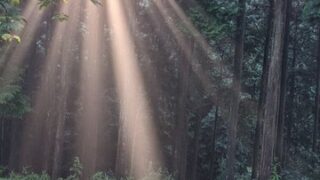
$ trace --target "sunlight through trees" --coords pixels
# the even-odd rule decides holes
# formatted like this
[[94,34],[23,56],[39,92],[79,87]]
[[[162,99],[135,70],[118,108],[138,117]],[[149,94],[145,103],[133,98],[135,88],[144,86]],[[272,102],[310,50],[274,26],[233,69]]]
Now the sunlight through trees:
[[320,179],[320,94],[319,86],[320,80],[320,4],[318,0],[104,0],[0,0],[0,179],[20,180],[24,179],[43,180],[110,180],[130,179],[145,180],[233,180]]

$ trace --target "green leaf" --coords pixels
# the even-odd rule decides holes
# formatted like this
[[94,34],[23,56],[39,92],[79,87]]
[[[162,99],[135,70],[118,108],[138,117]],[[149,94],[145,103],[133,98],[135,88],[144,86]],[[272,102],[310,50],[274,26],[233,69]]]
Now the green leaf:
[[2,33],[1,39],[5,41],[10,41],[11,37],[11,35],[7,33],[3,34]]
[[52,20],[56,20],[61,22],[64,21],[68,20],[69,16],[65,14],[57,14],[53,16],[52,19]]
[[49,6],[56,3],[55,0],[39,0],[39,4],[38,2],[39,6],[40,10],[41,9]]
[[12,35],[12,38],[18,42],[19,44],[21,42],[21,38],[20,37],[16,35]]
[[102,5],[101,1],[99,0],[91,0],[92,3],[96,5]]
[[20,4],[20,0],[10,0],[10,4],[13,6],[18,6]]
[[2,33],[1,38],[2,40],[8,42],[10,42],[14,40],[19,43],[21,42],[21,40],[19,36],[7,33],[3,34]]

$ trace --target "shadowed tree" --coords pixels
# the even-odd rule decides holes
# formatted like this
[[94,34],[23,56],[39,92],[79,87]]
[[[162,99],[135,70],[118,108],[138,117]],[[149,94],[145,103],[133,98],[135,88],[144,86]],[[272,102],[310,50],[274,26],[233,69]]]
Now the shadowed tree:
[[276,159],[279,164],[278,171],[280,172],[284,162],[283,161],[283,153],[284,131],[284,123],[286,112],[286,103],[287,81],[287,74],[288,54],[290,38],[290,34],[291,6],[291,0],[287,0],[286,3],[286,17],[285,22],[283,51],[282,59],[281,72],[281,77],[280,98],[280,102],[278,116],[277,121],[277,132],[276,147],[275,145],[276,151]]
[[314,127],[313,132],[312,150],[315,152],[317,151],[319,134],[319,125],[320,117],[319,119],[320,113],[320,75],[320,25],[318,25],[318,41],[317,58],[317,66],[316,83],[316,90],[315,107],[315,117],[313,127]]
[[230,180],[234,179],[235,171],[235,155],[236,147],[237,127],[239,115],[240,94],[241,90],[241,73],[244,50],[244,45],[245,23],[245,16],[246,0],[239,0],[238,5],[239,9],[237,18],[236,19],[235,45],[235,49],[233,69],[233,80],[231,105],[230,114],[227,133],[228,139],[227,156],[226,163],[227,172],[226,179]]
[[266,98],[266,102],[263,119],[263,131],[262,138],[261,157],[260,162],[258,180],[268,180],[271,178],[273,159],[273,153],[275,144],[276,126],[277,113],[279,106],[280,91],[281,79],[281,69],[283,49],[283,43],[285,19],[286,1],[278,0],[274,0],[274,14],[272,42],[270,65],[268,73],[268,78]]

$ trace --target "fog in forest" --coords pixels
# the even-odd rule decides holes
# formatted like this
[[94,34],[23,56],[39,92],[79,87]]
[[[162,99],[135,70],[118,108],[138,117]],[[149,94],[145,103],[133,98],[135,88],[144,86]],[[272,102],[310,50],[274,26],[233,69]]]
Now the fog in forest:
[[0,0],[0,179],[9,180],[249,180],[320,180],[320,0]]

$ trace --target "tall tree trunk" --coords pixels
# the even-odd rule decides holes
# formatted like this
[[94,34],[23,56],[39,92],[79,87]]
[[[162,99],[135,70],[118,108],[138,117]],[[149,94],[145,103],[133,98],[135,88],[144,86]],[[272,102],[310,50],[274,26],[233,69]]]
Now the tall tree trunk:
[[237,17],[236,22],[235,43],[234,66],[233,82],[232,103],[230,111],[230,116],[228,124],[228,128],[227,132],[228,140],[227,154],[226,165],[227,170],[226,174],[226,180],[233,180],[234,178],[235,166],[234,168],[235,162],[236,140],[238,118],[238,114],[240,101],[241,81],[241,74],[244,46],[245,21],[245,12],[246,0],[239,0],[238,4],[239,8],[238,16]]
[[289,154],[289,151],[291,143],[291,139],[292,135],[291,135],[293,124],[294,112],[295,104],[294,106],[295,100],[295,80],[296,75],[295,70],[297,55],[298,42],[297,38],[298,32],[298,16],[296,13],[295,18],[295,29],[293,41],[293,54],[291,66],[291,72],[289,76],[289,85],[288,83],[289,93],[287,106],[288,114],[287,112],[288,115],[286,119],[285,118],[286,124],[286,134],[285,149],[286,153],[284,153],[284,161],[286,160]]
[[261,80],[260,92],[258,106],[258,112],[257,121],[255,129],[255,136],[254,143],[253,156],[252,175],[251,179],[256,179],[258,175],[259,163],[259,157],[258,159],[260,152],[261,144],[262,124],[261,122],[264,109],[265,102],[266,96],[266,89],[267,85],[268,71],[270,63],[269,58],[270,43],[272,34],[272,30],[273,8],[273,0],[269,0],[269,13],[267,19],[267,29],[265,39],[264,49],[263,64],[263,70]]
[[[64,114],[65,112],[63,108],[65,108],[65,105],[62,105],[61,112],[57,112],[59,113],[57,120],[58,121],[57,124],[55,138],[55,143],[54,141],[55,146],[54,147],[53,158],[52,173],[52,177],[53,179],[57,179],[58,178],[60,174],[60,170],[62,165],[61,160],[62,162],[62,152],[64,136],[65,124],[65,116]],[[65,104],[66,102],[62,103]]]
[[0,116],[0,166],[6,167],[7,165],[8,167],[10,152],[10,136],[12,136],[12,130],[11,132],[12,126],[12,121],[14,121],[14,118],[1,118]]
[[[187,133],[188,131],[187,122],[188,124],[186,107],[189,85],[189,79],[191,68],[191,61],[187,60],[192,56],[192,52],[194,48],[194,44],[193,40],[189,40],[189,53],[184,54],[183,58],[180,61],[179,66],[180,76],[178,92],[179,92],[178,103],[178,108],[176,126],[176,130],[175,149],[175,162],[176,178],[179,180],[186,180],[187,158],[187,144],[188,146],[187,137]],[[181,52],[184,53],[186,52]]]
[[199,144],[200,140],[200,136],[201,122],[202,119],[198,118],[196,123],[195,138],[194,153],[193,157],[192,166],[191,172],[192,170],[191,179],[193,180],[197,180],[197,174],[198,162],[199,150],[200,142]]
[[[60,69],[59,74],[60,74],[57,79],[58,83],[57,82],[56,88],[57,88],[55,93],[60,96],[58,100],[57,99],[56,116],[56,128],[54,140],[53,156],[52,173],[52,179],[56,179],[60,176],[62,163],[63,146],[64,140],[65,125],[66,121],[67,105],[67,99],[69,90],[68,85],[69,84],[70,84],[69,78],[67,77],[68,67],[69,67],[67,63],[70,58],[71,60],[71,56],[70,52],[64,52],[65,51],[71,51],[67,48],[63,48],[65,49],[61,51],[64,53],[69,53],[65,55],[66,57],[62,56],[61,58],[61,62],[59,62],[63,65]],[[68,39],[69,40],[66,44],[70,49],[72,40]]]
[[288,48],[290,40],[290,22],[291,16],[290,18],[291,6],[291,0],[287,0],[286,3],[286,18],[285,22],[284,39],[283,52],[283,56],[281,68],[281,77],[280,98],[280,102],[278,114],[277,130],[276,149],[276,159],[279,163],[278,171],[280,172],[283,165],[283,145],[284,133],[283,135],[284,129],[284,123],[286,111],[286,102],[287,82],[287,72],[288,52]]
[[262,143],[260,164],[259,171],[258,180],[269,180],[271,176],[272,170],[273,154],[275,142],[277,111],[279,107],[280,90],[281,80],[281,69],[283,49],[284,26],[286,5],[286,1],[280,0],[274,0],[274,10],[273,33],[270,64],[268,75],[268,82],[266,94],[266,101],[263,119],[263,126]]
[[217,123],[219,116],[219,106],[217,106],[215,111],[215,115],[212,131],[213,131],[212,133],[212,137],[210,145],[212,146],[211,153],[210,168],[210,172],[209,176],[210,175],[209,179],[212,180],[216,179],[215,178],[216,172],[215,170],[216,166],[215,168],[215,163],[217,158],[215,153],[216,137]]
[[0,116],[0,166],[4,166],[5,165],[4,162],[5,145],[5,122],[4,118],[1,118]]
[[202,106],[196,114],[195,118],[192,119],[195,121],[196,121],[195,133],[194,142],[194,151],[192,163],[191,172],[191,178],[192,180],[196,180],[198,179],[197,174],[198,163],[199,155],[200,144],[201,120],[207,116],[210,112],[212,108],[212,104],[211,103],[204,106]]
[[312,148],[313,152],[316,152],[317,148],[317,144],[319,132],[319,124],[320,106],[320,69],[320,26],[319,24],[318,31],[318,48],[317,53],[318,51],[317,58],[317,69],[316,86],[316,90],[315,107],[315,114],[313,134]]
[[125,176],[128,175],[129,171],[128,162],[129,164],[128,158],[129,160],[128,150],[130,146],[129,143],[129,137],[125,133],[125,129],[127,128],[125,123],[125,119],[124,115],[120,114],[118,126],[117,149],[116,157],[115,172],[116,177],[120,179],[121,176]]

